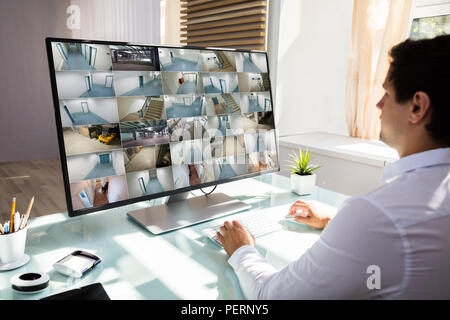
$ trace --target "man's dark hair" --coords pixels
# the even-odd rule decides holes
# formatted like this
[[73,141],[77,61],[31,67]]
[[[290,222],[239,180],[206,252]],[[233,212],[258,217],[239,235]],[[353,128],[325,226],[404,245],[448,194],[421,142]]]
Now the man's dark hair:
[[421,91],[427,93],[430,98],[432,115],[430,121],[426,127],[432,137],[439,143],[450,146],[450,35],[443,35],[432,39],[412,40],[409,39],[393,47],[390,52],[391,62],[387,80],[391,81],[395,91],[396,99],[398,103],[403,103],[411,100],[416,92]]

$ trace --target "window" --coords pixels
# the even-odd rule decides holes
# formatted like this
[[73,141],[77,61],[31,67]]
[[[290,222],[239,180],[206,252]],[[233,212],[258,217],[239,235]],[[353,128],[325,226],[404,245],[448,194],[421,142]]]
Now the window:
[[412,23],[410,35],[411,39],[431,38],[443,34],[450,34],[450,0],[417,0],[417,4]]

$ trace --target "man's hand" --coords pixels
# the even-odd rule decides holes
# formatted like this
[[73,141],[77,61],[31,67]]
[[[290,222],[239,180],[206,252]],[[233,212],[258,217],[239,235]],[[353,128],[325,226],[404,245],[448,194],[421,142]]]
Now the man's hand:
[[231,223],[226,221],[222,227],[220,227],[220,232],[217,233],[217,237],[228,255],[230,256],[239,248],[245,245],[255,246],[255,240],[253,236],[236,220]]
[[295,220],[296,221],[317,229],[323,229],[327,224],[330,219],[331,221],[332,213],[327,211],[325,208],[317,208],[305,202],[301,201],[297,201],[289,208],[289,215],[296,215]]

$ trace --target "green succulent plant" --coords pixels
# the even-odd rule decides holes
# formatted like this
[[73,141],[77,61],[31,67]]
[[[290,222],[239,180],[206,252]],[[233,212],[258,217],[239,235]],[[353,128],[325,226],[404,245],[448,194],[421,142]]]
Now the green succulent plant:
[[311,153],[308,149],[303,151],[300,147],[299,150],[299,155],[298,155],[294,152],[293,151],[290,155],[289,166],[291,168],[287,169],[291,172],[291,174],[303,175],[301,176],[308,175],[312,175],[314,171],[320,168],[322,166],[315,166],[309,165],[309,162],[311,158]]

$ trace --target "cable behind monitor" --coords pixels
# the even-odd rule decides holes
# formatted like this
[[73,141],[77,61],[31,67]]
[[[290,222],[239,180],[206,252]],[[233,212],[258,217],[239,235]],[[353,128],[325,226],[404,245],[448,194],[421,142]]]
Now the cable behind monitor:
[[201,190],[204,195],[209,195],[214,192],[217,187],[217,185],[215,185],[213,189],[208,193],[204,192],[202,188],[198,189]]

